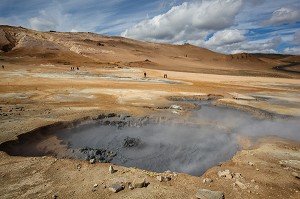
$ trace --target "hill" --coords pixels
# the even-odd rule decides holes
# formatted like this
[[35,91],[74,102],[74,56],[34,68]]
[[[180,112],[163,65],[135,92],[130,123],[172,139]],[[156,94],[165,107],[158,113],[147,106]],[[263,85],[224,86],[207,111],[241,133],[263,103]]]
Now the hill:
[[56,31],[42,32],[27,29],[20,27],[4,26],[0,26],[0,54],[2,61],[7,61],[17,63],[30,63],[34,64],[38,63],[45,64],[45,63],[71,65],[79,66],[83,65],[96,66],[104,66],[111,65],[133,67],[138,67],[163,70],[189,72],[238,75],[257,76],[298,77],[291,72],[273,70],[273,67],[293,62],[300,62],[300,56],[284,55],[251,54],[245,53],[230,55],[222,54],[188,44],[181,45],[163,44],[138,41],[126,38],[106,36],[88,32],[84,33],[54,32]]

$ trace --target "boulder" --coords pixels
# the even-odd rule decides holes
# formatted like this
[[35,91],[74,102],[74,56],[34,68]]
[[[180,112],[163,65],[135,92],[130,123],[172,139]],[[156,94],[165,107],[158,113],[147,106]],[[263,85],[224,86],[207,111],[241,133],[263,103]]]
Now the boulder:
[[199,199],[224,199],[224,193],[219,191],[213,191],[205,189],[199,189],[197,193],[196,192],[196,197]]
[[138,178],[134,179],[134,180],[132,184],[134,188],[142,188],[147,186],[146,179],[145,178],[141,179],[143,178]]

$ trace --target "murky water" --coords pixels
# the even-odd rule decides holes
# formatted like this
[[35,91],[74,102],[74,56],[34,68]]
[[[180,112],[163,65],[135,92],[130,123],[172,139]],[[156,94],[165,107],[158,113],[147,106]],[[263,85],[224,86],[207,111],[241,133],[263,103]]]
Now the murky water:
[[257,120],[250,115],[244,112],[232,109],[212,106],[202,105],[200,110],[194,111],[189,122],[181,121],[180,115],[175,121],[160,122],[145,118],[139,120],[129,117],[101,117],[96,121],[83,124],[70,128],[44,129],[34,134],[22,135],[18,141],[5,143],[0,145],[0,149],[5,151],[12,155],[36,156],[39,155],[53,155],[59,157],[64,157],[82,159],[94,159],[98,162],[110,162],[119,165],[130,167],[135,167],[147,170],[161,172],[168,170],[188,173],[194,175],[201,175],[208,169],[223,161],[230,160],[239,148],[237,141],[237,135],[256,136],[268,136],[272,135],[284,137],[290,139],[300,140],[299,132],[300,126],[299,120]]

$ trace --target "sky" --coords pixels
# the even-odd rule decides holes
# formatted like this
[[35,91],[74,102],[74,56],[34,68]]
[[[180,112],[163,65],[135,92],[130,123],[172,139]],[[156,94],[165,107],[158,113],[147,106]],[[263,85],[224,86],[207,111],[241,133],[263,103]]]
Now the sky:
[[0,25],[6,25],[21,26],[35,30],[46,31],[53,30],[70,32],[93,32],[106,35],[119,36],[145,41],[164,43],[181,44],[188,43],[226,54],[246,52],[251,53],[265,53],[300,54],[300,0],[191,0],[187,1],[181,0],[69,0],[1,0],[0,7]]

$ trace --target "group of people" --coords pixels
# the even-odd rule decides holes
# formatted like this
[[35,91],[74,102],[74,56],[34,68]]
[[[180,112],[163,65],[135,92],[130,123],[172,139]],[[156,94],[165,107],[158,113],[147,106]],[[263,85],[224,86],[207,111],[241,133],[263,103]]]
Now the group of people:
[[[144,72],[144,78],[148,77],[147,76],[146,72]],[[164,74],[164,78],[167,78],[167,74]]]
[[[75,70],[75,67],[71,67],[71,70]],[[79,70],[79,67],[77,67],[77,70]]]

